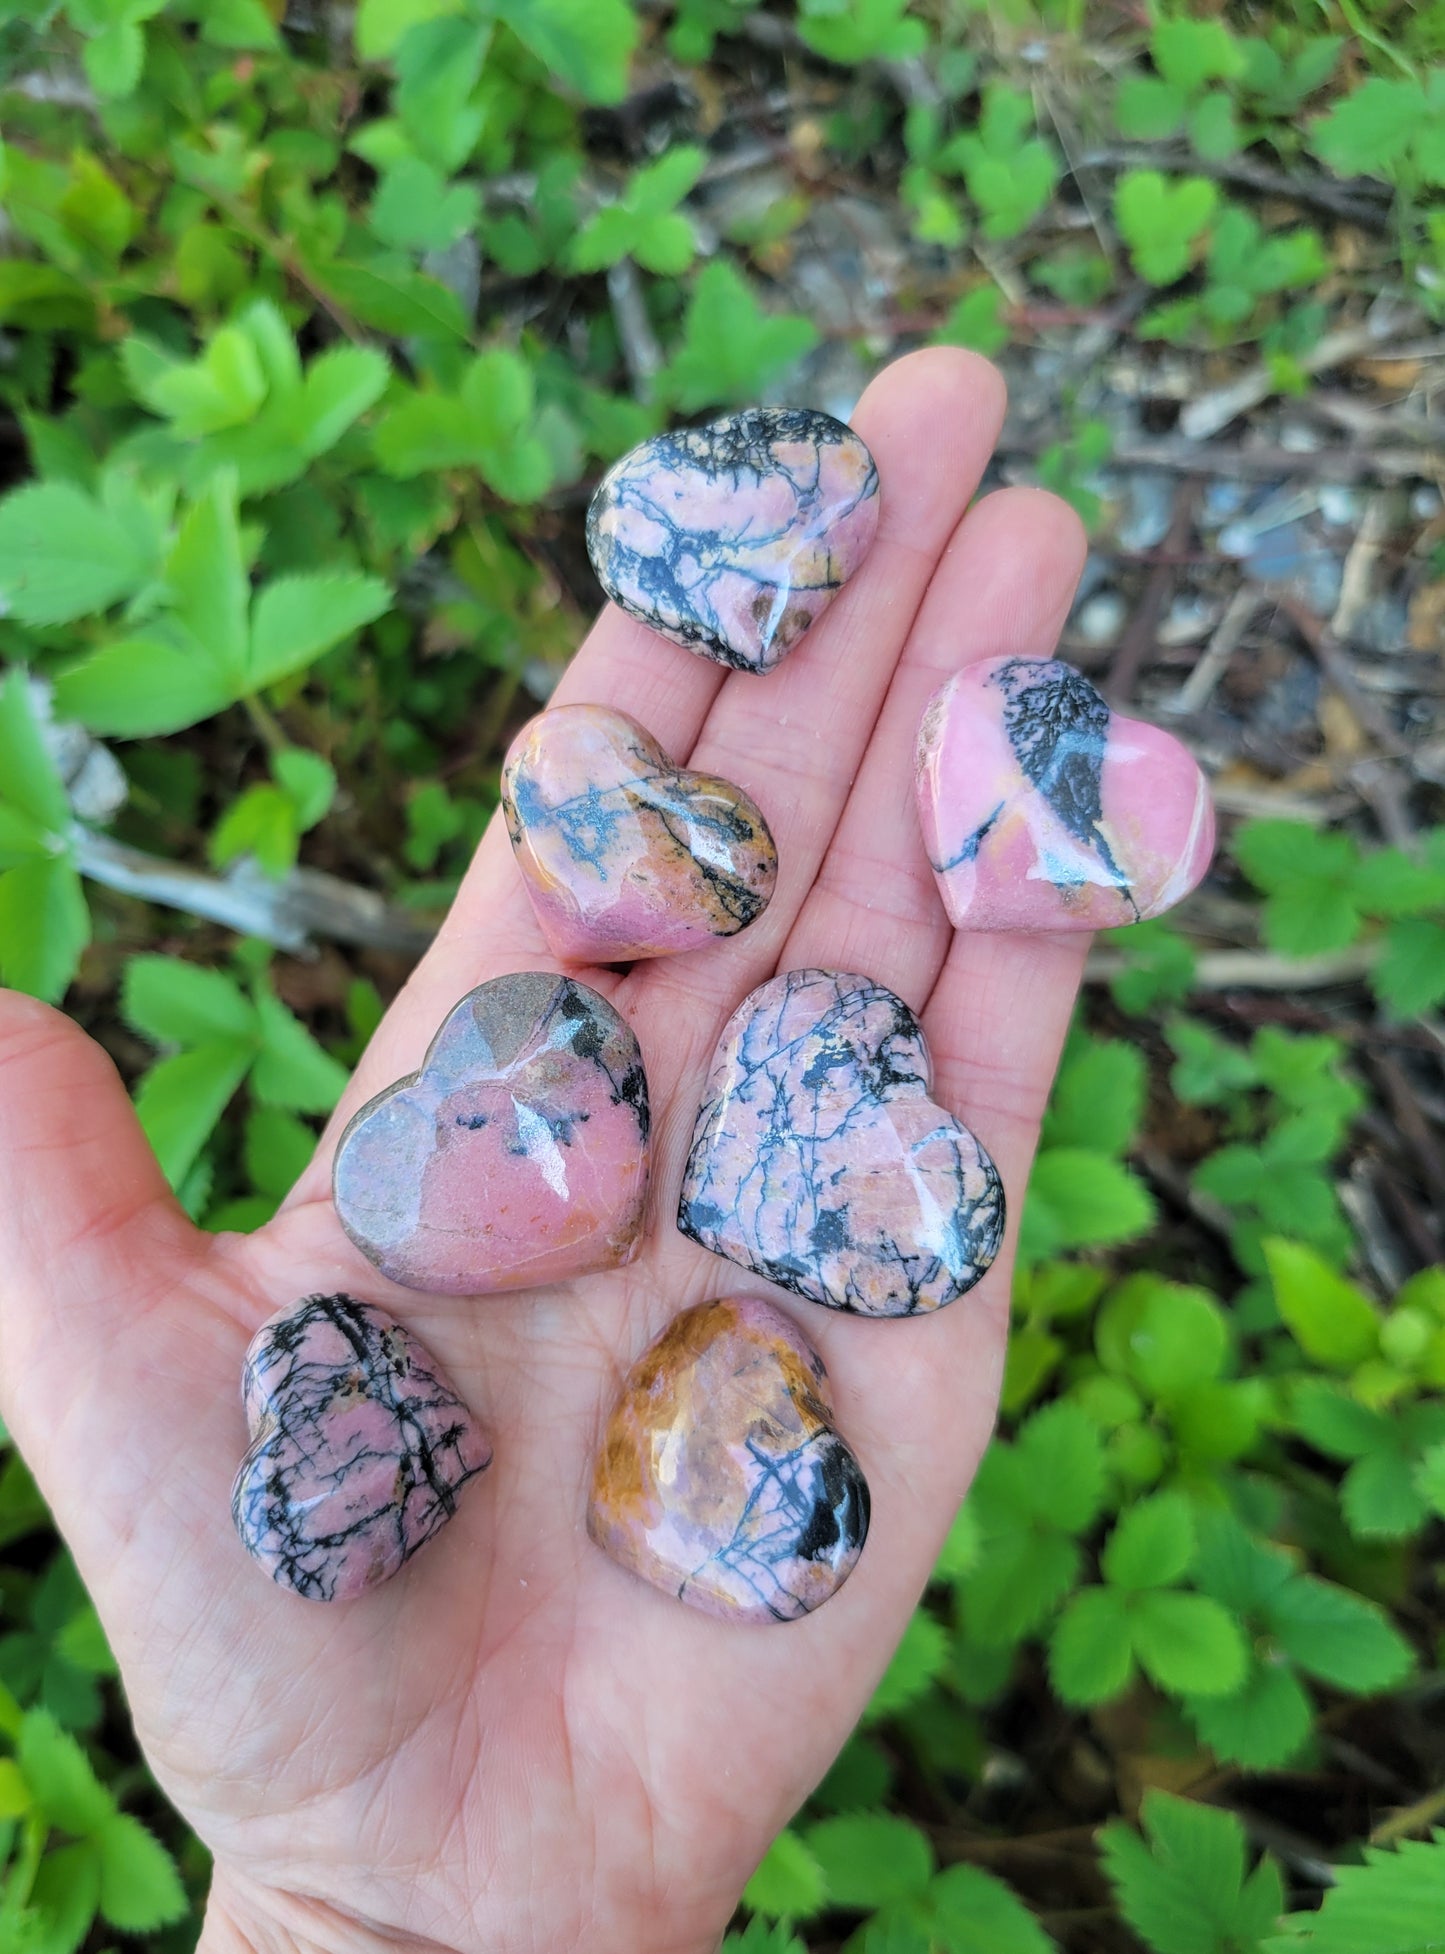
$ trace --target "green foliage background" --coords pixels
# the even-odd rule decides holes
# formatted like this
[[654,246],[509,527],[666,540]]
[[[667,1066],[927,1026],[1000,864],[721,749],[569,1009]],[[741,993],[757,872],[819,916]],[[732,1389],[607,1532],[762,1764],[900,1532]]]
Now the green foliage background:
[[[1142,334],[1194,354],[1263,360],[1276,390],[1304,389],[1320,339],[1381,285],[1439,323],[1445,274],[1445,11],[1351,0],[1120,11],[1071,0],[787,0],[362,0],[356,11],[255,0],[0,0],[0,974],[72,1009],[118,1054],[167,1174],[206,1227],[255,1227],[286,1192],[405,963],[332,954],[319,988],[265,943],[124,894],[114,851],[282,884],[299,861],[382,893],[422,940],[496,800],[496,761],[529,679],[560,664],[583,629],[579,515],[598,470],[665,421],[781,392],[823,335],[776,300],[772,281],[832,169],[871,168],[896,185],[900,225],[937,252],[948,294],[927,332],[996,353],[1033,300],[1081,309],[1137,300]],[[1119,939],[1113,981],[1070,1042],[1027,1202],[1002,1429],[862,1728],[747,1888],[735,1953],[1035,1954],[1054,1946],[1203,1954],[1408,1954],[1445,1944],[1444,1756],[1376,1850],[1337,1827],[1335,1885],[1261,1852],[1242,1786],[1309,1780],[1362,1698],[1385,1723],[1439,1701],[1442,1607],[1431,1569],[1445,1512],[1445,1271],[1424,1269],[1388,1299],[1362,1288],[1336,1171],[1366,1101],[1344,1042],[1265,1025],[1243,1043],[1190,1010],[1194,951],[1176,929],[1152,924]],[[132,1931],[169,1950],[193,1943],[207,1867],[134,1758],[102,1632],[18,1456],[4,1451],[0,1499],[0,1948],[62,1954]],[[1302,959],[1352,948],[1378,1011],[1406,1019],[1445,998],[1445,829],[1407,851],[1268,819],[1233,834],[1232,868],[1273,952]],[[788,197],[720,234],[708,213],[722,117],[697,141],[648,118],[648,89],[723,100],[760,67],[781,83],[809,76],[826,95]],[[1374,196],[1387,215],[1388,261],[1351,272],[1324,222],[1288,221],[1241,190],[1243,165]],[[1110,154],[1107,202],[1073,244],[1027,245],[1073,172],[1038,80],[1041,48],[1086,139]],[[1202,1135],[1183,1172],[1213,1245],[1160,1230],[1157,1190],[1134,1156],[1184,1123]],[[1038,474],[1094,517],[1108,429],[1082,419],[1040,456]],[[1023,1789],[1050,1746],[1094,1771],[1082,1826]],[[118,742],[127,801],[81,789],[97,740]],[[1024,295],[989,272],[994,245],[1017,240]]]

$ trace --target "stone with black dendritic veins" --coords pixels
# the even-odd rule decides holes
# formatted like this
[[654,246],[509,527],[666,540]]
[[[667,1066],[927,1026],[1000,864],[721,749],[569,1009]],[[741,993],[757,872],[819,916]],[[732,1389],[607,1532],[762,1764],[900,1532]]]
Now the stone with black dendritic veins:
[[681,1314],[632,1367],[608,1424],[595,1468],[587,1525],[592,1538],[620,1565],[703,1612],[741,1623],[795,1620],[828,1600],[849,1576],[865,1544],[870,1510],[867,1484],[854,1455],[835,1429],[823,1362],[785,1315],[759,1298],[734,1298],[701,1304]]
[[679,1228],[702,1246],[820,1304],[866,1316],[905,1316],[939,1309],[971,1290],[996,1257],[1005,1224],[1004,1195],[995,1165],[967,1127],[931,1099],[932,1064],[920,1024],[905,1003],[885,987],[863,976],[806,968],[773,978],[746,997],[724,1028],[704,1091],[680,1198]]
[[312,1296],[264,1324],[250,1343],[243,1370],[243,1404],[252,1442],[233,1483],[232,1514],[244,1547],[276,1582],[311,1600],[351,1600],[393,1576],[452,1516],[461,1488],[491,1461],[491,1447],[470,1411],[418,1340],[380,1309],[346,1295]]
[[386,1276],[411,1288],[447,1294],[479,1294],[551,1282],[631,1262],[642,1244],[649,1164],[650,1113],[641,1053],[631,1028],[599,994],[567,977],[535,972],[495,978],[468,994],[446,1018],[419,1070],[374,1097],[345,1128],[334,1159],[333,1192],[337,1216],[349,1236]]
[[880,506],[878,472],[866,445],[842,422],[815,410],[755,408],[726,416],[706,426],[664,433],[642,444],[613,466],[597,489],[587,516],[587,549],[607,597],[666,637],[729,667],[768,672],[789,652],[863,562],[876,534]]
[[776,847],[761,812],[740,789],[721,779],[676,768],[655,740],[629,716],[596,705],[555,707],[534,719],[514,740],[502,772],[502,803],[516,858],[552,952],[568,960],[608,962],[669,955],[737,933],[763,912],[778,875]]
[[933,697],[921,723],[917,765],[918,799],[925,846],[951,921],[967,930],[1103,929],[1147,920],[1174,906],[1198,884],[1208,869],[1214,846],[1214,819],[1207,781],[1183,743],[1161,729],[1116,713],[1083,675],[1062,661],[1003,658],[966,666]]

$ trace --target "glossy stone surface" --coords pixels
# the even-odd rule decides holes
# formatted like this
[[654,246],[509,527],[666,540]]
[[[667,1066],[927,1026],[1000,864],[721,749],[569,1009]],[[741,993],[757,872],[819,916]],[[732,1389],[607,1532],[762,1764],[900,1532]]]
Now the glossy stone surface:
[[880,505],[877,469],[863,441],[832,416],[812,410],[756,408],[728,415],[702,428],[670,431],[640,445],[609,470],[595,494],[587,518],[587,542],[594,570],[608,597],[663,635],[731,668],[770,671],[794,646],[863,562],[875,537]]
[[262,1326],[248,1348],[243,1371],[243,1404],[252,1442],[233,1484],[232,1513],[243,1546],[276,1582],[307,1598],[323,1601],[350,1600],[387,1580],[452,1517],[460,1489],[491,1462],[491,1447],[474,1418],[423,1346],[384,1312],[347,1295],[309,1297]]
[[793,1620],[824,1603],[846,1581],[862,1550],[869,1522],[869,1491],[855,1457],[833,1427],[824,1364],[785,1315],[760,1299],[736,1298],[699,1305],[681,1314],[633,1366],[609,1422],[595,1468],[587,1527],[593,1539],[620,1565],[700,1610],[733,1622]]
[[420,1070],[374,1097],[345,1128],[334,1160],[333,1191],[337,1216],[349,1236],[388,1278],[412,1288],[448,1294],[479,1294],[554,1281],[631,1262],[641,1245],[649,1161],[650,1108],[640,1051],[632,1030],[601,996],[574,981],[545,972],[492,979],[463,998],[443,1023]]
[[967,1128],[930,1098],[932,1065],[919,1021],[897,995],[866,977],[807,968],[773,978],[746,997],[724,1029],[704,1091],[682,1189],[678,1227],[701,1245],[812,1301],[865,1316],[905,1316],[939,1309],[966,1293],[982,1276],[998,1252],[1006,1218],[1003,1191],[994,1163]]
[[1113,712],[1087,678],[1062,661],[1007,658],[970,665],[948,682],[929,703],[921,727],[916,770],[923,841],[954,927],[971,930],[1092,930],[1129,924],[1162,914],[1189,893],[1205,875],[1214,847],[1214,817],[1206,780],[1187,748],[1163,730]]
[[775,889],[778,854],[761,811],[740,789],[719,778],[677,769],[645,729],[625,714],[590,704],[553,708],[534,719],[513,742],[502,773],[502,804],[516,857],[546,939],[556,956],[575,961],[613,962],[673,954],[734,934],[760,915]]

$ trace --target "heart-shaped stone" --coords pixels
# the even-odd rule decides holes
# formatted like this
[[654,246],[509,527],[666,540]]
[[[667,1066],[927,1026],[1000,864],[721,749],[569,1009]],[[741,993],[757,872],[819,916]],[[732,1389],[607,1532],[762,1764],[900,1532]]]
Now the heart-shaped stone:
[[502,804],[516,857],[546,939],[556,956],[570,960],[608,962],[669,955],[736,933],[758,917],[771,898],[777,875],[777,852],[763,815],[742,790],[719,778],[677,769],[651,735],[627,715],[591,704],[553,708],[535,718],[514,740],[502,772]]
[[642,444],[613,466],[596,490],[587,518],[587,544],[595,572],[608,598],[664,636],[732,668],[766,673],[779,663],[861,565],[875,537],[880,506],[877,469],[865,444],[844,423],[814,410],[755,408],[726,416],[704,427],[667,432]]
[[351,1120],[337,1148],[333,1173],[335,1212],[348,1235],[388,1278],[412,1288],[447,1294],[476,1294],[536,1285],[631,1262],[641,1245],[649,1163],[649,1104],[640,1050],[630,1027],[600,995],[568,978],[533,972],[497,978],[468,993],[446,1018],[420,1069],[376,1096]]
[[867,1483],[850,1449],[833,1427],[824,1364],[787,1317],[760,1298],[734,1298],[701,1304],[678,1316],[631,1369],[609,1422],[595,1468],[587,1526],[592,1538],[620,1565],[704,1612],[734,1621],[792,1620],[813,1610],[837,1591],[855,1566],[866,1537],[870,1511]]
[[467,1407],[418,1340],[377,1307],[340,1294],[308,1298],[263,1325],[248,1347],[243,1374],[243,1405],[252,1440],[233,1485],[232,1514],[243,1545],[276,1582],[307,1598],[328,1601],[352,1599],[388,1579],[452,1517],[461,1486],[491,1463],[491,1446]]
[[941,1308],[973,1288],[997,1254],[1005,1224],[1004,1195],[994,1164],[967,1127],[931,1099],[932,1061],[915,1014],[894,993],[866,977],[806,968],[775,977],[745,998],[724,1029],[705,1088],[683,1184],[678,1227],[701,1245],[812,1301],[866,1316],[905,1316]]
[[1187,748],[1165,731],[1114,712],[1086,677],[1062,661],[1002,658],[967,666],[933,696],[922,721],[916,770],[924,844],[954,927],[971,930],[1093,930],[1129,924],[1159,915],[1186,896],[1206,873],[1214,847],[1214,817],[1206,780]]

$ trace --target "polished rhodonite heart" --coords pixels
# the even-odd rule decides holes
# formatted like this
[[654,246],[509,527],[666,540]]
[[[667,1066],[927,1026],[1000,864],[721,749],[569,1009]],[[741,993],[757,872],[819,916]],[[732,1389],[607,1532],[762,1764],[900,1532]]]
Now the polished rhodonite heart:
[[1062,661],[1004,658],[966,666],[935,695],[922,718],[917,763],[918,798],[925,845],[948,914],[956,927],[971,930],[1101,929],[1143,921],[1173,907],[1203,879],[1214,848],[1214,819],[1207,782],[1187,748],[1165,731],[1114,712],[1084,676]]
[[738,932],[762,913],[776,885],[777,852],[763,815],[742,791],[724,780],[675,768],[657,742],[629,716],[595,705],[551,708],[519,733],[502,768],[502,803],[516,857],[546,939],[556,956],[573,960],[608,962],[673,954]]
[[523,973],[486,982],[463,999],[446,1018],[420,1069],[373,1098],[346,1127],[337,1150],[332,1178],[336,1213],[348,1235],[386,1276],[413,1289],[473,1295],[540,1284],[630,1262],[641,1245],[649,1161],[649,1104],[640,1050],[630,1027],[601,996],[570,979],[547,973]]
[[897,995],[865,977],[807,968],[774,978],[746,997],[724,1028],[699,1110],[679,1208],[679,1228],[703,1246],[815,1302],[867,1316],[900,1316],[935,1310],[966,1294],[992,1263],[1003,1235],[1004,1194],[993,1162],[966,1126],[931,1099],[931,1061],[919,1021]]
[[679,1316],[632,1367],[609,1422],[595,1468],[587,1525],[592,1538],[619,1564],[702,1611],[736,1621],[791,1620],[813,1610],[838,1590],[856,1564],[869,1527],[869,1490],[853,1453],[834,1429],[823,1363],[786,1316],[759,1298],[735,1298],[698,1305]]
[[235,1479],[231,1511],[243,1545],[276,1582],[308,1598],[325,1601],[352,1599],[389,1578],[452,1517],[461,1487],[491,1462],[491,1447],[470,1411],[418,1340],[381,1310],[346,1295],[312,1296],[264,1324],[249,1345],[243,1372],[243,1403],[252,1442]]
[[629,453],[606,474],[589,507],[586,540],[594,569],[608,597],[659,633],[725,665],[748,671],[768,672],[788,653],[860,566],[874,541],[879,515],[879,476],[867,447],[846,425],[817,410],[755,408],[728,415],[706,426],[660,434]]

